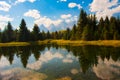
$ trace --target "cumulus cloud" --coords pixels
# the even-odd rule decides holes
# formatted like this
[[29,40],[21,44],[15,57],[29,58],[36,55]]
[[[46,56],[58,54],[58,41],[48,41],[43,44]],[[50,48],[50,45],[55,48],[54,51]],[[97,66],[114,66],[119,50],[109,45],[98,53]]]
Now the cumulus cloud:
[[35,23],[39,25],[42,25],[42,23],[45,27],[49,28],[51,24],[55,24],[53,25],[57,26],[63,21],[61,19],[55,20],[53,20],[45,16],[43,17],[38,18],[40,19],[35,20]]
[[34,10],[29,10],[28,12],[24,13],[24,16],[29,17],[35,18],[36,19],[40,18],[40,12],[38,10],[32,9]]
[[72,63],[74,61],[71,59],[63,59],[63,63]]
[[7,14],[7,16],[0,15],[0,22],[4,22],[13,21],[13,18],[10,18]]
[[[120,75],[120,70],[119,72],[120,68],[120,61],[114,62],[116,61],[114,61],[110,58],[109,60],[105,59],[103,62],[102,60],[99,56],[98,60],[98,64],[96,68],[96,66],[93,67],[93,71],[95,72],[96,76],[102,79],[103,80],[112,80],[117,79]],[[114,74],[113,75],[113,73],[114,73]]]
[[2,29],[3,30],[8,21],[13,21],[13,18],[10,18],[7,14],[7,16],[0,15],[0,29]]
[[71,73],[75,75],[75,74],[79,73],[79,70],[75,69],[73,69],[72,68]]
[[5,11],[9,11],[9,10],[11,7],[12,6],[4,1],[0,1],[0,10]]
[[55,29],[53,31],[60,30],[64,28],[65,30],[65,27],[72,27],[73,25],[73,23],[74,25],[77,20],[77,16],[73,16],[70,14],[63,14],[59,17],[61,18],[56,19],[52,19],[46,16],[41,16],[40,12],[38,10],[32,9],[34,10],[30,10],[24,13],[24,16],[34,18],[34,20],[35,18],[34,23],[40,25],[38,26],[42,25],[46,26],[44,27],[51,31],[53,30],[50,29]]
[[55,58],[60,59],[64,58],[63,57],[63,55],[59,53],[55,53],[54,55],[51,51],[47,51],[43,54],[42,54],[38,61],[37,61],[34,63],[28,64],[27,66],[28,68],[37,70],[40,69],[44,62],[45,63],[46,63],[51,60]]
[[29,79],[35,80],[42,79],[40,80],[45,80],[47,77],[47,75],[42,73],[33,71],[34,70],[29,70],[21,68],[11,68],[13,69],[8,69],[1,72],[0,73],[0,79],[3,80],[12,80],[10,79],[15,80],[31,80]]
[[15,3],[15,4],[22,3],[27,1],[32,3],[36,1],[37,0],[16,0]]
[[30,0],[28,1],[32,3],[36,1],[37,0]]
[[64,14],[60,16],[62,17],[60,18],[65,19],[69,18],[73,15],[69,14]]
[[5,66],[9,66],[10,65],[8,60],[4,57],[2,56],[0,60],[0,68],[4,68]]
[[58,0],[57,3],[62,2],[67,2],[67,0]]
[[66,2],[68,0],[59,0],[62,2]]
[[81,9],[83,7],[81,5],[73,2],[69,3],[68,6],[69,8],[73,8],[78,7],[78,9]]
[[112,1],[108,0],[93,0],[93,1],[90,5],[90,10],[91,12],[95,12],[98,19],[102,18],[101,17],[105,18],[107,16],[111,17],[113,14],[118,13],[120,12],[120,6],[118,0],[110,0]]

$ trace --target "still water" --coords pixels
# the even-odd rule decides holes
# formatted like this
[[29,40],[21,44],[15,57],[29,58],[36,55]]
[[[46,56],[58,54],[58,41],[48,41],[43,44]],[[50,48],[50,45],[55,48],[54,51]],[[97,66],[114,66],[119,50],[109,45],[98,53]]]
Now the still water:
[[34,46],[14,47],[0,47],[0,80],[120,80],[120,47],[108,47],[90,46],[82,46],[78,47],[66,46],[49,45],[45,46],[46,45],[42,45],[40,46]]

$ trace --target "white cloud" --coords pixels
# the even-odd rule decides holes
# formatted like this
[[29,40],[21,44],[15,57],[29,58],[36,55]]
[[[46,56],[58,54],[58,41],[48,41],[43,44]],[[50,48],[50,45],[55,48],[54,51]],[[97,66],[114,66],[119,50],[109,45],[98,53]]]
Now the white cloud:
[[37,0],[30,0],[28,1],[32,3],[36,1]]
[[53,25],[57,26],[63,21],[61,19],[55,20],[53,20],[45,16],[43,17],[38,18],[40,19],[35,20],[35,23],[39,25],[42,25],[42,23],[45,27],[49,28],[51,24],[55,24]]
[[67,0],[58,0],[57,3],[62,2],[67,2]]
[[15,4],[22,3],[27,1],[32,3],[36,1],[37,0],[16,0],[15,3]]
[[5,11],[9,11],[9,10],[11,7],[12,6],[4,1],[0,1],[0,10]]
[[11,18],[7,15],[8,16],[4,16],[0,15],[0,22],[4,22],[13,21],[13,18]]
[[63,63],[72,63],[74,61],[71,59],[63,59]]
[[24,13],[24,16],[29,17],[35,18],[36,19],[40,18],[40,12],[38,10],[32,9],[34,10],[29,10],[28,12]]
[[60,18],[65,19],[69,18],[73,15],[69,14],[64,14],[60,16],[62,17]]
[[59,0],[62,2],[66,2],[68,0]]
[[78,9],[81,9],[83,7],[81,5],[73,2],[69,3],[68,6],[69,8],[73,8],[78,7]]
[[46,26],[44,27],[51,31],[51,29],[54,29],[54,31],[64,29],[67,27],[72,27],[73,25],[73,23],[74,25],[77,20],[77,17],[75,16],[70,15],[72,14],[62,14],[59,19],[52,19],[46,16],[41,16],[40,12],[38,10],[32,9],[34,10],[29,10],[29,11],[24,13],[24,16],[34,18],[34,20],[35,18],[34,23],[40,25],[38,26],[42,25]]
[[4,68],[5,66],[9,66],[10,65],[8,60],[4,57],[2,56],[0,60],[0,68]]
[[[98,62],[97,66],[95,66],[93,67],[93,71],[96,75],[98,77],[102,79],[103,80],[114,80],[116,78],[117,80],[118,76],[120,76],[120,70],[119,72],[120,66],[120,61],[115,61],[117,62],[114,61],[110,58],[109,60],[105,59],[104,58],[104,62],[99,56],[98,58]],[[113,75],[113,73],[114,73],[114,74]]]
[[0,15],[0,29],[3,30],[8,21],[13,21],[13,18],[10,18],[7,14],[7,16]]
[[[22,80],[32,80],[30,79],[35,80],[39,80],[37,79],[45,80],[47,77],[47,75],[42,73],[33,71],[34,70],[29,70],[21,68],[17,67],[19,68],[14,68],[6,69],[0,72],[0,80],[12,80],[10,79],[15,80],[19,80],[17,79]],[[27,76],[27,77],[26,78],[26,76]]]
[[79,73],[79,70],[75,69],[73,69],[72,68],[71,73],[75,75],[75,74]]
[[90,5],[90,10],[91,12],[95,12],[98,19],[102,18],[101,17],[105,18],[107,16],[111,17],[112,15],[116,13],[120,13],[120,4],[119,6],[118,0],[110,0],[112,1],[108,0],[93,0],[93,1]]
[[63,56],[60,52],[59,54],[58,52],[53,54],[51,51],[47,51],[43,54],[41,54],[41,56],[38,61],[35,62],[27,65],[27,68],[33,69],[37,70],[41,68],[43,64],[49,62],[51,60],[56,59],[54,58],[61,59],[63,58]]

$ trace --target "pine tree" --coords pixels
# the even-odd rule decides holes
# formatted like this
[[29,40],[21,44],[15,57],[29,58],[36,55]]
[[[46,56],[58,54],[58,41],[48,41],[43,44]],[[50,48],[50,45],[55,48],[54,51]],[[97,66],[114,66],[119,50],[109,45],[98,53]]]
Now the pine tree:
[[19,32],[18,41],[24,42],[29,41],[30,33],[26,26],[26,23],[24,19],[23,20],[22,18],[21,23],[19,27],[20,27]]
[[105,40],[109,40],[110,39],[109,30],[109,19],[107,15],[104,22],[103,33],[103,39]]
[[46,35],[48,40],[49,38],[50,40],[51,36],[49,30]]
[[90,26],[88,25],[86,25],[83,30],[82,36],[82,40],[92,40],[92,36],[91,38],[92,34],[92,31]]
[[33,33],[32,31],[33,35],[34,41],[38,41],[40,38],[40,30],[37,24],[35,24],[33,28]]
[[115,35],[117,35],[115,32],[116,32],[116,21],[115,17],[111,17],[110,20],[110,28],[109,32],[110,34],[110,38],[111,40],[114,39],[114,34],[115,33]]
[[87,16],[86,12],[82,9],[80,13],[80,16],[78,20],[77,26],[77,30],[76,37],[77,39],[81,39],[84,26],[86,26],[87,22]]
[[9,42],[13,41],[15,36],[14,37],[14,32],[12,28],[12,26],[10,22],[9,21],[6,29],[6,36],[8,40],[6,41]]
[[74,23],[74,25],[71,32],[71,38],[69,39],[73,40],[76,40],[76,35],[75,37],[76,33],[76,25]]
[[67,32],[66,37],[67,40],[70,40],[71,35],[70,30],[71,29],[67,28]]
[[104,21],[102,17],[101,18],[99,22],[98,27],[99,39],[102,40],[103,40],[103,36],[104,32],[103,34]]

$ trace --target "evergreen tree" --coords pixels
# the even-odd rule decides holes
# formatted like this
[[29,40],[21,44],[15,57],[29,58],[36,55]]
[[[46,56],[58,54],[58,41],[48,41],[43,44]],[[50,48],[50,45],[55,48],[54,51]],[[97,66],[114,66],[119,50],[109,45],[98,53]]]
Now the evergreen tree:
[[[109,30],[109,33],[110,33],[110,38],[111,40],[114,39],[114,35],[117,35],[118,32],[117,33],[115,33],[116,32],[116,20],[115,17],[112,17],[110,18],[110,30]],[[115,34],[114,33],[115,33]]]
[[26,26],[26,23],[24,19],[23,20],[22,18],[21,23],[19,27],[20,27],[19,32],[18,41],[24,42],[29,41],[30,33]]
[[9,21],[6,29],[6,38],[8,39],[7,42],[9,42],[13,41],[15,36],[14,37],[14,32],[12,28],[12,26],[10,22]]
[[34,41],[38,41],[40,36],[40,30],[37,24],[35,24],[33,28],[33,32],[31,33],[33,33],[33,37]]
[[74,25],[71,32],[71,38],[69,39],[74,40],[76,40],[76,35],[75,37],[76,33],[77,29],[76,31],[76,25],[74,23]]
[[86,25],[83,30],[82,36],[82,40],[92,40],[92,36],[91,38],[92,34],[92,31],[90,26],[88,25]]
[[0,30],[0,41],[1,43],[1,39],[2,33],[0,28]]
[[41,40],[45,40],[46,39],[46,35],[44,31],[42,31],[41,36]]
[[66,37],[67,40],[70,40],[71,35],[70,30],[71,29],[67,28]]
[[110,39],[109,30],[109,19],[107,15],[104,22],[103,33],[103,39],[106,40]]
[[77,32],[76,37],[77,39],[81,39],[84,26],[86,26],[87,22],[87,16],[86,12],[82,9],[80,13],[80,14],[77,25]]
[[8,22],[8,23],[4,30],[1,34],[1,42],[9,42],[14,41],[14,32],[12,28],[12,26],[10,22]]
[[104,21],[102,17],[101,18],[99,22],[98,27],[99,39],[102,40],[103,40],[103,36],[104,32],[103,34]]
[[50,40],[51,36],[49,30],[46,35],[48,40],[49,38]]

